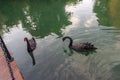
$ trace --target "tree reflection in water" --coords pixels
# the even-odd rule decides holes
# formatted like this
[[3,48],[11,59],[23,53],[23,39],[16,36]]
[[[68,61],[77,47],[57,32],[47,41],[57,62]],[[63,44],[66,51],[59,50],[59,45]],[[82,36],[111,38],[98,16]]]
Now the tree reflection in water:
[[96,14],[96,15],[98,18],[99,25],[108,26],[113,26],[117,29],[120,29],[120,22],[119,24],[120,16],[120,9],[119,11],[120,5],[119,6],[120,2],[119,0],[96,0],[95,6],[94,7],[94,11]]
[[1,1],[0,2],[0,26],[1,24],[0,29],[1,30],[3,29],[3,25],[6,25],[6,29],[8,29],[14,25],[20,24],[19,23],[19,21],[21,21],[22,27],[27,31],[33,36],[38,37],[44,37],[52,33],[54,33],[60,36],[61,36],[61,28],[71,24],[71,22],[67,19],[69,19],[70,13],[67,13],[65,10],[66,3],[67,4],[75,4],[80,0],[56,0],[58,1],[50,0],[40,0],[32,1],[34,0],[29,0],[23,1],[25,0],[19,1],[17,1],[17,0],[9,2],[8,0],[3,0]]

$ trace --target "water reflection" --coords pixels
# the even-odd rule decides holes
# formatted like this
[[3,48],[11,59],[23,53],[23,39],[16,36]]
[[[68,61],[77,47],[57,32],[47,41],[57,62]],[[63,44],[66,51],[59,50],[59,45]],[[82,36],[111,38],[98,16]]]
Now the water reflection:
[[[114,79],[114,80],[119,80],[120,79],[120,76],[119,76],[120,75],[120,64],[118,64],[116,65],[112,68],[113,75],[112,76],[113,79],[110,79],[113,80]],[[115,79],[114,79],[115,78]]]
[[64,49],[64,53],[68,55],[68,56],[72,56],[74,54],[73,50],[69,49],[68,51],[67,49],[63,48]]
[[120,29],[120,21],[119,23],[120,17],[120,9],[119,11],[120,7],[120,4],[119,6],[120,2],[119,0],[110,0],[109,6],[110,12],[109,10],[111,18],[111,20],[114,27],[115,25],[117,29]]
[[35,65],[36,63],[35,59],[34,54],[33,52],[29,52],[29,54],[32,59],[32,64]]
[[68,49],[62,48],[64,49],[64,53],[68,55],[69,56],[73,56],[71,55],[78,53],[76,54],[81,54],[87,56],[91,54],[98,53],[94,50],[88,51],[77,52],[72,50],[73,49],[66,50]]
[[65,8],[63,8],[67,5],[65,4],[75,4],[80,0],[61,0],[55,1],[51,0],[47,1],[44,0],[40,1],[39,0],[35,1],[28,0],[26,1],[10,1],[12,2],[6,1],[0,1],[1,6],[0,9],[0,21],[1,29],[2,31],[2,26],[4,25],[8,26],[5,28],[13,27],[11,26],[19,24],[19,21],[21,21],[23,26],[25,29],[26,30],[33,36],[40,37],[44,37],[52,33],[53,32],[60,36],[61,36],[61,30],[60,32],[61,27],[64,27],[71,24],[71,23],[68,19],[68,18],[70,14],[71,13],[66,13]]
[[[0,4],[4,2],[5,5],[1,6],[0,13],[1,24],[5,24],[0,27],[3,31],[3,37],[5,41],[10,52],[12,53],[26,80],[40,80],[38,79],[45,80],[90,80],[115,80],[118,76],[116,75],[120,73],[113,69],[117,69],[117,65],[114,65],[117,63],[119,67],[120,61],[119,55],[120,50],[120,46],[119,45],[120,41],[120,36],[112,33],[110,33],[106,32],[111,30],[103,30],[110,28],[108,25],[111,25],[108,18],[107,20],[105,14],[109,14],[108,12],[104,12],[107,9],[102,7],[108,5],[103,0],[98,0],[99,1],[98,3],[100,8],[96,9],[100,13],[94,13],[93,9],[95,9],[96,4],[96,2],[94,7],[94,1],[96,0],[84,0],[81,2],[77,1],[79,0],[72,1],[74,0],[67,0],[69,1],[64,0],[62,1],[58,0],[57,2],[53,0],[48,1],[46,0],[42,0],[40,4],[40,0],[35,1],[31,1],[31,2],[29,0],[18,3],[19,1],[8,2],[2,1]],[[98,48],[96,52],[80,53],[66,49],[63,49],[63,45],[61,41],[61,35],[66,36],[70,36],[74,38],[76,43],[81,41],[82,42],[90,42],[96,45],[97,47]],[[29,37],[33,37],[32,36],[38,37],[36,40],[38,45],[36,49],[33,54],[29,54],[26,49],[26,45],[25,45],[23,40],[25,36]],[[101,26],[101,23],[108,24],[104,26],[103,27],[98,25],[98,21],[99,22]],[[32,56],[34,66],[31,66],[31,58]],[[99,3],[102,2],[103,1],[103,5]],[[99,17],[98,14],[101,15],[99,14],[103,15]],[[8,11],[12,11],[9,14]],[[12,7],[5,6],[8,5]],[[104,13],[102,13],[102,9],[103,10]],[[19,24],[17,25],[12,25],[14,24]],[[105,19],[101,20],[105,17]],[[15,14],[15,16],[12,15]],[[20,24],[19,22],[20,19]]]
[[[61,36],[61,32],[60,31],[61,27],[67,26],[68,25],[72,23],[69,20],[68,22],[68,17],[69,15],[65,13],[65,9],[64,8],[66,4],[66,1],[62,1],[64,0],[60,1],[51,2],[51,4],[47,4],[49,3],[47,1],[43,1],[41,4],[41,1],[35,2],[30,2],[29,7],[28,5],[28,10],[25,9],[26,13],[26,20],[28,23],[24,22],[23,24],[25,24],[25,28],[34,36],[39,37],[43,37],[48,35],[52,33],[50,32],[53,32],[60,36]],[[28,20],[27,18],[28,16],[29,18]]]
[[118,29],[120,29],[120,22],[119,24],[120,16],[120,10],[119,12],[120,4],[119,6],[120,2],[119,0],[96,0],[95,6],[94,7],[94,11],[96,14],[97,15],[99,24],[105,26],[113,26]]
[[4,0],[6,1],[0,1],[0,22],[1,20],[0,25],[2,28],[2,25],[7,25],[8,28],[8,26],[11,27],[16,24],[18,24],[19,20],[23,20],[24,16],[22,8],[23,9],[26,5],[27,4],[23,1],[13,1],[9,2],[9,0]]

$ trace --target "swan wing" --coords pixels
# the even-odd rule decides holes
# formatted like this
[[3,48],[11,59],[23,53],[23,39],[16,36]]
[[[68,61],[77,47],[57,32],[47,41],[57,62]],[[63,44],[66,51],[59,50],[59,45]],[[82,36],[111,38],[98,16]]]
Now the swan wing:
[[30,41],[29,39],[29,43],[32,50],[34,50],[36,48],[36,44],[35,40],[31,39]]

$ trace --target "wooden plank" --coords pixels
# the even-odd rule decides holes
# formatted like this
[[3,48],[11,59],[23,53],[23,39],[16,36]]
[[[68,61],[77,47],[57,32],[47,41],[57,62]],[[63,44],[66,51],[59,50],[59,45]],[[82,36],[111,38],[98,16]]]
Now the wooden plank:
[[[7,62],[3,52],[0,46],[0,80],[12,80],[11,76]],[[20,71],[20,70],[17,65],[15,61],[12,61],[10,64],[12,68],[13,73],[15,80],[24,80],[23,76]]]

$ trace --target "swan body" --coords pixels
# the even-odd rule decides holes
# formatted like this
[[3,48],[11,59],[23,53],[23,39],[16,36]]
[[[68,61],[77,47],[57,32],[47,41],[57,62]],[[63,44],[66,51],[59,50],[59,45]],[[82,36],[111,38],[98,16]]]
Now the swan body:
[[33,38],[29,40],[28,39],[26,36],[24,39],[24,41],[28,42],[27,43],[27,50],[29,53],[34,51],[33,50],[37,49],[36,48],[36,42],[34,38]]
[[69,48],[74,50],[77,51],[83,51],[96,50],[97,48],[93,46],[95,45],[91,45],[93,44],[87,42],[81,43],[74,45],[73,46],[73,41],[71,37],[67,36],[65,37],[63,37],[62,41],[63,39],[63,41],[67,39],[71,40],[70,41],[69,46]]

